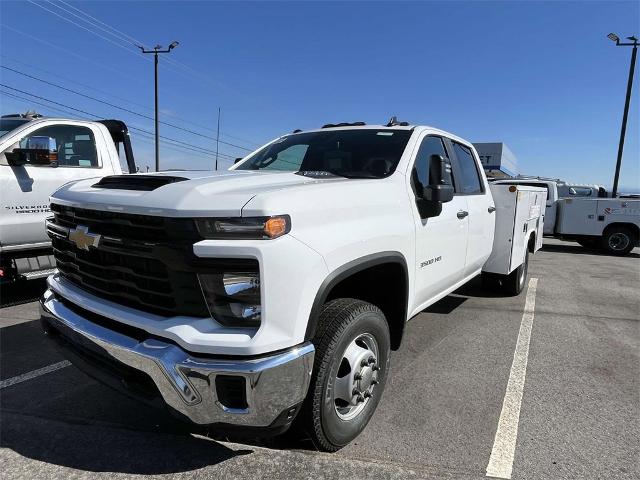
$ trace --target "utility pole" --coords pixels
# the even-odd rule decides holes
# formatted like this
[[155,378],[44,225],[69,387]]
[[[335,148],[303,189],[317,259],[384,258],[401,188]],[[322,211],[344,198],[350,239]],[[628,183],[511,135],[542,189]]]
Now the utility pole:
[[161,45],[156,45],[152,50],[148,50],[143,47],[138,45],[143,54],[154,54],[154,91],[155,95],[154,102],[154,110],[155,114],[154,118],[155,130],[155,168],[156,172],[159,171],[159,129],[158,94],[158,54],[164,53],[168,53],[180,44],[174,40],[167,49],[163,50]]
[[637,38],[634,35],[626,38],[632,42],[628,43],[621,43],[619,38],[615,33],[610,33],[607,37],[616,43],[616,46],[633,46],[630,67],[627,86],[625,104],[621,129],[614,180],[612,194],[613,199],[617,196],[619,176],[620,172],[624,145],[631,96],[637,52],[637,48],[639,43]]
[[219,145],[220,125],[221,107],[219,107],[218,110],[217,128],[216,145],[215,167],[215,171],[219,170],[218,169],[218,161]]

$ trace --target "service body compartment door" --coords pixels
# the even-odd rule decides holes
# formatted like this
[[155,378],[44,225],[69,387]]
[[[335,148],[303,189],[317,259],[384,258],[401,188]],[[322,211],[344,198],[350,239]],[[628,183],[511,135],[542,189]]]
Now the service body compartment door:
[[542,188],[517,185],[491,185],[491,189],[496,205],[496,226],[492,253],[483,267],[483,271],[505,275],[510,273],[522,264],[531,232],[535,230],[536,234],[536,241],[535,250],[539,249],[542,244],[543,214],[547,192]]
[[615,199],[611,198],[603,199],[597,199],[597,215],[598,229],[601,233],[606,226],[612,223],[617,223],[632,224],[640,228],[640,200],[636,199]]
[[597,209],[598,199],[580,199],[564,198],[558,200],[558,216],[556,233],[563,235],[600,235],[602,230],[597,221]]

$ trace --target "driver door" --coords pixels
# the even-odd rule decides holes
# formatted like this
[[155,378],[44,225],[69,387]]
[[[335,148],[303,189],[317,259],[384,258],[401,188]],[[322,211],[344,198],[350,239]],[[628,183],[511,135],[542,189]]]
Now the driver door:
[[[456,178],[452,178],[456,193],[451,201],[442,203],[442,209],[439,215],[424,219],[416,205],[414,209],[414,215],[416,228],[415,303],[414,308],[429,304],[438,299],[443,292],[462,280],[465,267],[468,232],[468,210],[466,197],[458,194]],[[429,160],[432,155],[441,155],[446,158],[451,158],[443,138],[435,135],[427,135],[422,140],[417,152],[412,170],[412,186],[415,191],[429,184]]]

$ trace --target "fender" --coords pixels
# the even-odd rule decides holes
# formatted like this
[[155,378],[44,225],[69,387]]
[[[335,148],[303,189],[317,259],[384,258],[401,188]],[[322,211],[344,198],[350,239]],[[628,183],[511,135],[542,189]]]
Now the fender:
[[383,264],[392,263],[400,265],[404,274],[405,286],[404,299],[402,311],[402,327],[394,333],[391,323],[389,326],[392,339],[392,348],[396,349],[400,345],[406,322],[409,290],[409,281],[407,264],[405,258],[400,252],[394,251],[385,251],[364,256],[351,261],[337,268],[328,275],[320,286],[313,303],[305,334],[305,340],[311,340],[315,335],[319,319],[320,310],[326,301],[331,290],[342,281],[351,276],[372,267]]

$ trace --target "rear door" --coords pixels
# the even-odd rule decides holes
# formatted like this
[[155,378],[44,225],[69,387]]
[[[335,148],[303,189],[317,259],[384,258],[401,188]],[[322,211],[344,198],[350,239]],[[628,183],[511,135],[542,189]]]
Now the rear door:
[[[0,237],[3,249],[21,246],[41,246],[49,241],[45,231],[44,219],[50,215],[49,202],[50,195],[61,186],[71,181],[116,173],[112,163],[106,156],[105,142],[101,131],[92,125],[65,121],[64,123],[41,126],[36,125],[13,140],[0,154],[0,190],[2,191],[0,217]],[[53,138],[58,152],[58,167],[39,165],[9,166],[4,153],[15,148],[25,148],[29,143],[29,139],[36,136]]]
[[[414,200],[414,214],[416,229],[415,303],[414,308],[430,303],[443,292],[462,280],[464,271],[467,246],[468,224],[468,216],[463,213],[467,211],[467,198],[457,192],[451,202],[442,203],[442,211],[436,216],[425,219]],[[421,139],[411,171],[411,186],[414,194],[429,183],[429,158],[434,154],[449,158],[450,154],[442,137],[434,135],[426,135]],[[454,174],[453,183],[457,191],[458,181]]]
[[495,211],[492,197],[480,169],[480,164],[473,149],[468,145],[452,140],[451,145],[454,154],[455,160],[452,164],[453,169],[460,184],[460,191],[459,195],[464,197],[467,202],[468,222],[468,240],[464,273],[465,277],[480,271],[482,267],[491,254],[495,225]]

